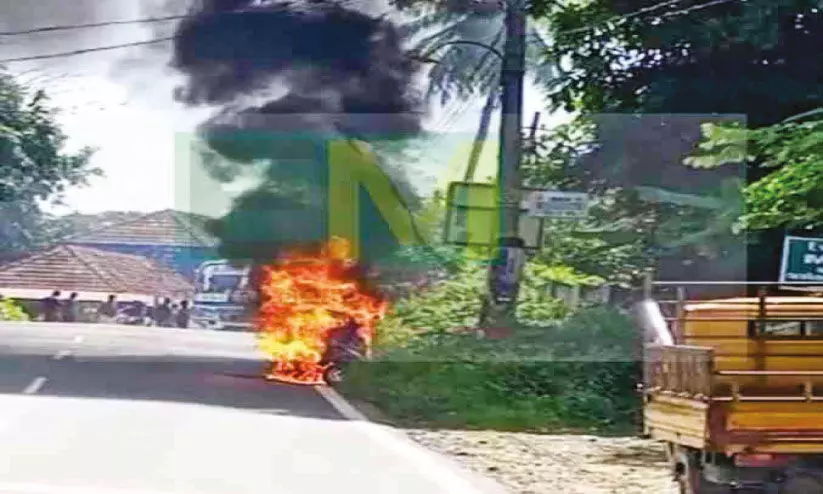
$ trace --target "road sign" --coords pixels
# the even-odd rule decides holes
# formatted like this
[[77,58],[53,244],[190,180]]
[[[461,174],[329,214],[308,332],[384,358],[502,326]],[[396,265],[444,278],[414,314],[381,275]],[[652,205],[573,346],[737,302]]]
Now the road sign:
[[[491,184],[465,183],[459,182],[450,184],[447,199],[447,215],[444,241],[451,244],[471,246],[495,246],[498,242],[499,209],[497,207],[498,195],[496,187]],[[543,218],[521,215],[519,221],[519,233],[525,244],[524,249],[535,250],[542,248],[543,234]]]
[[549,218],[579,219],[585,216],[588,206],[588,195],[583,193],[556,191],[530,191],[526,200],[526,204],[529,216]]
[[[499,221],[498,210],[494,209],[469,208],[450,206],[447,215],[447,222],[445,230],[445,242],[458,245],[490,246],[497,245],[498,240],[497,225]],[[538,249],[542,246],[543,230],[543,218],[521,216],[519,220],[519,234],[525,243],[524,248],[532,250]]]
[[808,282],[812,284],[823,284],[823,238],[809,238],[790,236],[786,236],[784,240],[780,276],[780,283],[799,283]]

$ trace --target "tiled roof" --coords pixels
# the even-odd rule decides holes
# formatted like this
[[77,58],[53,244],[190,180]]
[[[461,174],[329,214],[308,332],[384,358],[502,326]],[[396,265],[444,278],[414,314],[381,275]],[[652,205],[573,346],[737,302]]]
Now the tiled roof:
[[136,219],[109,226],[87,233],[65,239],[62,243],[75,244],[117,244],[164,245],[210,247],[217,245],[217,240],[206,232],[204,225],[208,218],[203,216],[168,209],[148,214]]
[[42,289],[72,291],[143,294],[157,296],[179,296],[193,292],[193,286],[181,275],[146,258],[138,256],[104,251],[92,248],[69,245],[61,245],[43,252],[0,266],[0,288],[31,289]]

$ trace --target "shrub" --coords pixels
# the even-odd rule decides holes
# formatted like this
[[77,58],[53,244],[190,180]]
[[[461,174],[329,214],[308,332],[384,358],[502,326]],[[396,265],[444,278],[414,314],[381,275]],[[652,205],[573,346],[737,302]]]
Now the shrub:
[[639,403],[633,391],[641,370],[634,353],[636,332],[632,323],[625,315],[608,308],[589,308],[561,322],[542,327],[520,327],[514,337],[502,340],[484,340],[465,334],[431,333],[408,338],[403,347],[383,348],[379,360],[355,364],[343,386],[344,392],[371,402],[399,421],[438,426],[543,431],[563,429],[625,429],[632,426],[638,418]]
[[9,299],[0,300],[0,321],[30,321],[29,315],[25,312],[21,306],[14,301]]

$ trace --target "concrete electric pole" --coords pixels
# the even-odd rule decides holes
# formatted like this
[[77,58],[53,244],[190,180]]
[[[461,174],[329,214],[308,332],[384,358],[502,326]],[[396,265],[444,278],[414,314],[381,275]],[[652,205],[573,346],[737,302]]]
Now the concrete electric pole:
[[508,326],[513,322],[522,268],[525,258],[519,226],[522,178],[520,172],[523,143],[522,128],[527,14],[525,0],[506,0],[505,29],[506,33],[501,76],[501,88],[502,110],[500,132],[500,148],[498,164],[499,208],[499,235],[497,252],[489,270],[488,298],[485,302],[480,322],[483,327]]

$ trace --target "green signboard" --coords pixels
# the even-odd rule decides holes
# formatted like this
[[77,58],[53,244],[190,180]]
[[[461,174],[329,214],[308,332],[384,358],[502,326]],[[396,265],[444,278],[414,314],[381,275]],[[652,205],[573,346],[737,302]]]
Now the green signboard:
[[810,238],[786,236],[784,242],[780,275],[780,283],[795,283],[800,284],[804,283],[817,284],[823,283],[823,238]]

